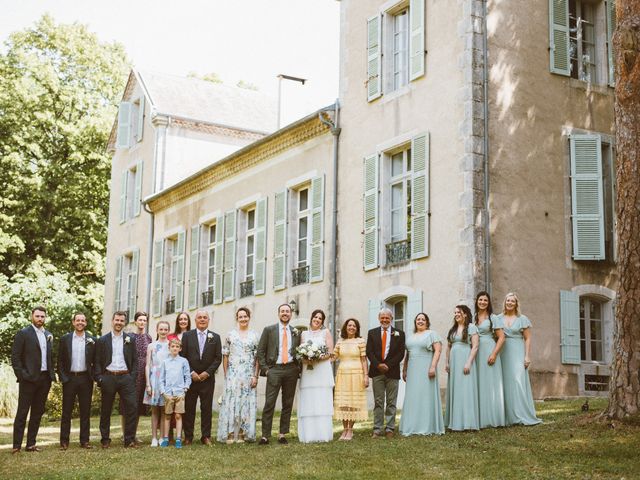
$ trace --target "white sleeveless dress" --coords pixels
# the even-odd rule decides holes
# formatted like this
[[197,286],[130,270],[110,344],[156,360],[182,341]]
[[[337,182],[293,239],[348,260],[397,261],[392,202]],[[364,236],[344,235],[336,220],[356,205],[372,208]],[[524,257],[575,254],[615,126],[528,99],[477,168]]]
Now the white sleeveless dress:
[[[333,440],[333,393],[334,379],[330,360],[326,359],[313,364],[314,369],[310,370],[303,364],[301,379],[299,385],[298,406],[297,410],[298,420],[298,433],[299,441],[303,443],[318,442],[327,442]],[[325,345],[326,328],[316,331],[303,331],[301,339],[302,344],[309,340],[319,346]]]

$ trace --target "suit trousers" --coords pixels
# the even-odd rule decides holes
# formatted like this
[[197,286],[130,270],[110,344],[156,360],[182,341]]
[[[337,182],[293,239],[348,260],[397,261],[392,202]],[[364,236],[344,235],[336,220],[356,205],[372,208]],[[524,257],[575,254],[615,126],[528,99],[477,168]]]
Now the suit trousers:
[[[393,432],[395,429],[396,405],[399,383],[399,379],[394,379],[388,378],[384,375],[379,375],[372,378],[372,385],[374,400],[374,418],[373,431],[381,434],[383,430]],[[386,410],[385,407],[385,399],[386,401]]]
[[211,438],[212,419],[213,397],[215,385],[215,378],[212,376],[202,382],[193,382],[187,391],[185,397],[185,413],[183,417],[184,439],[192,442],[194,433],[197,400],[200,399],[201,421],[201,440],[207,438]]
[[89,442],[90,430],[90,411],[93,389],[93,382],[91,377],[88,373],[77,376],[71,373],[68,381],[63,384],[62,388],[63,394],[62,413],[60,429],[60,443],[68,444],[70,440],[71,417],[76,398],[77,397],[79,405],[80,427],[80,444]]
[[110,424],[113,405],[116,393],[120,396],[124,410],[123,414],[125,419],[124,432],[124,442],[126,446],[135,441],[136,427],[136,397],[135,378],[131,374],[123,375],[110,375],[106,374],[101,377],[100,387],[102,396],[101,401],[100,430],[102,444],[110,442]]
[[282,389],[282,407],[280,420],[279,433],[284,434],[289,433],[290,427],[290,421],[299,371],[297,365],[292,362],[285,365],[276,365],[268,369],[267,378],[267,382],[265,394],[265,402],[262,417],[262,436],[268,439],[271,435],[272,425],[276,402],[281,389]]
[[42,416],[45,410],[45,405],[51,385],[51,380],[49,372],[41,372],[40,378],[36,382],[24,381],[19,382],[19,394],[17,411],[13,429],[13,448],[21,448],[27,416],[30,412],[28,427],[26,447],[33,447],[36,443],[36,439]]

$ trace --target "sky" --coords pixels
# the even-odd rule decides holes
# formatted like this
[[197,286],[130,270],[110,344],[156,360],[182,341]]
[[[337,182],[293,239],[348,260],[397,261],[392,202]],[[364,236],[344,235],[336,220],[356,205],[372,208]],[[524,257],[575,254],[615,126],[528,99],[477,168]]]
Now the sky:
[[57,23],[79,22],[85,24],[103,41],[122,43],[133,65],[140,69],[185,76],[190,72],[201,74],[216,72],[225,83],[233,85],[240,80],[254,84],[263,92],[277,99],[278,87],[277,75],[282,74],[309,79],[304,86],[296,82],[282,81],[282,126],[331,103],[338,97],[339,1],[335,0],[33,0],[0,0],[0,43],[4,43],[11,32],[31,27],[45,13],[51,14]]

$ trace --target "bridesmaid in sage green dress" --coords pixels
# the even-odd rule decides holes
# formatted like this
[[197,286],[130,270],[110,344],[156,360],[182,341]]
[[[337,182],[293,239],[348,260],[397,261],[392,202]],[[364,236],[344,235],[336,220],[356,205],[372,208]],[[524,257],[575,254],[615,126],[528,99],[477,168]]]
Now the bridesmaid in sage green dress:
[[406,342],[407,352],[404,359],[403,378],[406,383],[404,401],[399,429],[402,436],[444,434],[444,425],[440,395],[437,367],[441,352],[442,339],[436,332],[429,330],[430,324],[428,316],[424,313],[418,313],[414,320],[414,334],[409,337]]
[[470,309],[465,305],[459,305],[455,307],[454,323],[447,336],[449,347],[447,353],[447,361],[445,369],[448,373],[446,400],[445,427],[451,430],[479,430],[478,390],[476,366],[474,361],[477,354],[479,340],[477,326],[470,324],[472,315]]
[[499,355],[505,341],[501,320],[494,315],[489,294],[485,291],[480,291],[476,297],[475,306],[475,324],[478,328],[479,334],[479,343],[477,359],[479,406],[479,414],[480,428],[505,426],[504,398],[501,359]]
[[517,424],[526,425],[534,425],[542,422],[536,416],[528,370],[530,363],[529,355],[531,338],[531,322],[526,316],[521,315],[517,296],[513,293],[508,293],[505,298],[502,314],[497,317],[502,323],[506,340],[501,354],[503,377],[506,424],[511,425]]

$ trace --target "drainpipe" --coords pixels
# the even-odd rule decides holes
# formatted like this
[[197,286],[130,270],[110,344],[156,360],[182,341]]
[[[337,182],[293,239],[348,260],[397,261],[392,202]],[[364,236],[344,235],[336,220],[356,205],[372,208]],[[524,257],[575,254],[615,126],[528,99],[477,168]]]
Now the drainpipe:
[[338,193],[338,158],[339,138],[341,131],[339,124],[339,101],[337,98],[332,108],[335,113],[333,121],[325,119],[323,115],[324,110],[319,113],[319,120],[323,123],[330,127],[333,138],[333,175],[332,198],[332,213],[331,246],[330,257],[332,260],[331,266],[330,287],[330,307],[329,316],[334,345],[337,337],[336,324],[337,302],[337,223],[338,207],[337,203]]
[[484,186],[485,250],[485,290],[491,294],[491,232],[490,228],[491,220],[489,205],[489,189],[490,185],[489,178],[489,113],[488,90],[488,53],[487,12],[487,0],[482,2],[483,24],[483,104],[484,111],[483,120],[483,127],[484,131],[483,140],[484,164]]
[[[147,270],[146,281],[145,304],[145,310],[150,316],[151,290],[151,286],[153,263],[153,244],[154,238],[155,216],[153,212],[149,209],[147,204],[143,202],[143,208],[150,216],[150,224],[148,242],[148,247]],[[147,322],[147,328],[149,328],[149,322]]]

